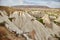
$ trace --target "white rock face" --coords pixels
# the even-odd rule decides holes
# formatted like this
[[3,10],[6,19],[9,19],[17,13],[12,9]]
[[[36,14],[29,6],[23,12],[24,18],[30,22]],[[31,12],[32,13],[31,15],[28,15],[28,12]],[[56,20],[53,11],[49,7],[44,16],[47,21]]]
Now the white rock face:
[[[17,27],[20,28],[21,28],[21,30],[23,30],[25,32],[29,32],[33,30],[35,30],[36,34],[36,35],[38,38],[36,39],[41,40],[45,40],[44,36],[45,38],[46,36],[46,40],[49,36],[51,34],[47,32],[49,31],[45,29],[47,28],[43,27],[45,26],[43,25],[39,22],[33,17],[27,13],[25,12],[26,13],[22,12],[22,13],[15,12],[11,15],[15,15],[14,16],[16,20],[11,21],[15,24],[18,25],[18,23],[17,18],[19,17],[18,21],[19,19],[19,24],[21,24]],[[30,21],[33,19],[34,19],[34,21]],[[21,15],[18,15],[19,14]],[[16,23],[17,23],[17,24],[16,24]]]
[[60,15],[55,21],[59,23],[60,23]]
[[[0,23],[4,21],[6,22],[5,25],[7,29],[10,29],[8,30],[12,32],[13,31],[14,31],[18,34],[22,34],[28,39],[26,40],[33,40],[31,39],[26,35],[28,34],[23,34],[24,31],[25,32],[32,32],[30,31],[35,30],[36,34],[35,35],[35,39],[38,40],[46,40],[51,39],[49,40],[54,40],[53,36],[51,36],[51,34],[54,35],[55,34],[59,35],[58,32],[60,32],[60,27],[55,24],[52,22],[50,20],[48,16],[48,15],[43,16],[43,18],[41,19],[43,19],[45,24],[48,25],[52,24],[51,28],[52,27],[52,29],[50,28],[47,28],[50,26],[46,27],[43,25],[43,24],[36,20],[36,18],[28,14],[27,12],[16,11],[13,13],[8,17],[8,16],[3,13],[5,12],[1,12],[2,17],[1,15],[0,17],[0,21],[1,19]],[[11,22],[9,19],[9,18],[13,18]]]
[[43,24],[44,22],[46,26],[51,28],[52,27],[51,20],[50,20],[48,15],[46,13],[42,18],[43,20]]

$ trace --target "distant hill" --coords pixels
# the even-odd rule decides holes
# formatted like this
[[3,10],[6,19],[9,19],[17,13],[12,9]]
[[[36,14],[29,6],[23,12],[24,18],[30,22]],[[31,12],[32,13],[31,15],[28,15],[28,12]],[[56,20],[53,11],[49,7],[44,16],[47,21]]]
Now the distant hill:
[[13,8],[25,10],[30,11],[34,10],[45,11],[55,11],[59,10],[60,12],[60,8],[51,8],[47,6],[43,6],[37,5],[15,5],[17,6],[12,6]]
[[50,8],[46,6],[35,6],[37,5],[32,6],[28,5],[30,6],[21,5],[23,6],[18,5],[16,6],[10,6],[12,7],[4,6],[0,6],[0,10],[4,10],[8,13],[10,13],[16,11],[28,11],[37,10],[43,12],[41,11],[48,12],[60,12],[60,9],[58,8]]
[[16,5],[18,6],[14,6],[12,7],[19,8],[50,8],[47,6],[42,6],[36,5],[38,6],[34,5]]

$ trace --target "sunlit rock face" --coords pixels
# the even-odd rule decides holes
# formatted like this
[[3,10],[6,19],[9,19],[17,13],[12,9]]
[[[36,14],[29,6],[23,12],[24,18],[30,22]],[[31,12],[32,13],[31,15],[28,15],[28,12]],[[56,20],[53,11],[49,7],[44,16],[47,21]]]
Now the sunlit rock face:
[[55,21],[60,23],[60,15]]
[[52,26],[51,20],[50,20],[48,15],[46,13],[42,18],[44,23],[45,23],[46,26],[51,28]]
[[35,11],[30,11],[29,14],[37,18],[39,18],[43,17],[45,13],[40,13],[42,12],[37,10]]
[[[20,35],[23,34],[26,39],[29,40],[56,40],[60,37],[59,32],[60,34],[60,27],[54,23],[54,22],[50,20],[49,15],[45,14],[43,14],[45,15],[41,14],[39,14],[44,16],[42,16],[40,17],[44,20],[42,21],[46,24],[42,24],[41,22],[37,21],[35,17],[34,18],[32,14],[32,17],[28,12],[24,11],[15,11],[8,16],[7,14],[9,14],[4,11],[0,11],[1,16],[0,14],[0,21],[1,19],[0,23],[4,22],[6,23],[4,23],[6,28],[11,32],[14,32],[12,31],[17,32],[15,33]],[[36,14],[39,15],[36,13],[40,13],[38,12],[36,12],[35,16]],[[58,38],[55,37],[56,34]],[[35,13],[35,12],[34,11],[34,13]],[[51,27],[51,28],[50,29],[50,27]],[[34,36],[31,36],[32,35]],[[32,37],[29,37],[30,36]]]

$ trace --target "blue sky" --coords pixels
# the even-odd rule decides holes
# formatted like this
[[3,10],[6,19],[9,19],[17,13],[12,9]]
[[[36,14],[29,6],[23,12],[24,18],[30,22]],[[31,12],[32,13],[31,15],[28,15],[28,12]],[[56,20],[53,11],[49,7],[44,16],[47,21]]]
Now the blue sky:
[[0,5],[8,6],[21,5],[37,5],[48,6],[54,8],[60,8],[60,0],[0,0]]

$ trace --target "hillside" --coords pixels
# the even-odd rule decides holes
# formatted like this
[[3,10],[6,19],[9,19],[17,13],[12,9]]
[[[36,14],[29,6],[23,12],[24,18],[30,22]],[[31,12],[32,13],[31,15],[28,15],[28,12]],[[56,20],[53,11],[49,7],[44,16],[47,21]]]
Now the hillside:
[[[12,7],[0,6],[0,40],[60,40],[60,9],[46,8],[39,8],[41,7],[37,8],[32,7],[34,8],[32,8],[26,7],[28,8],[22,8],[24,7],[20,8],[20,6],[18,10],[18,7]],[[6,14],[5,15],[5,13],[6,13]],[[6,15],[7,14],[9,15]]]

